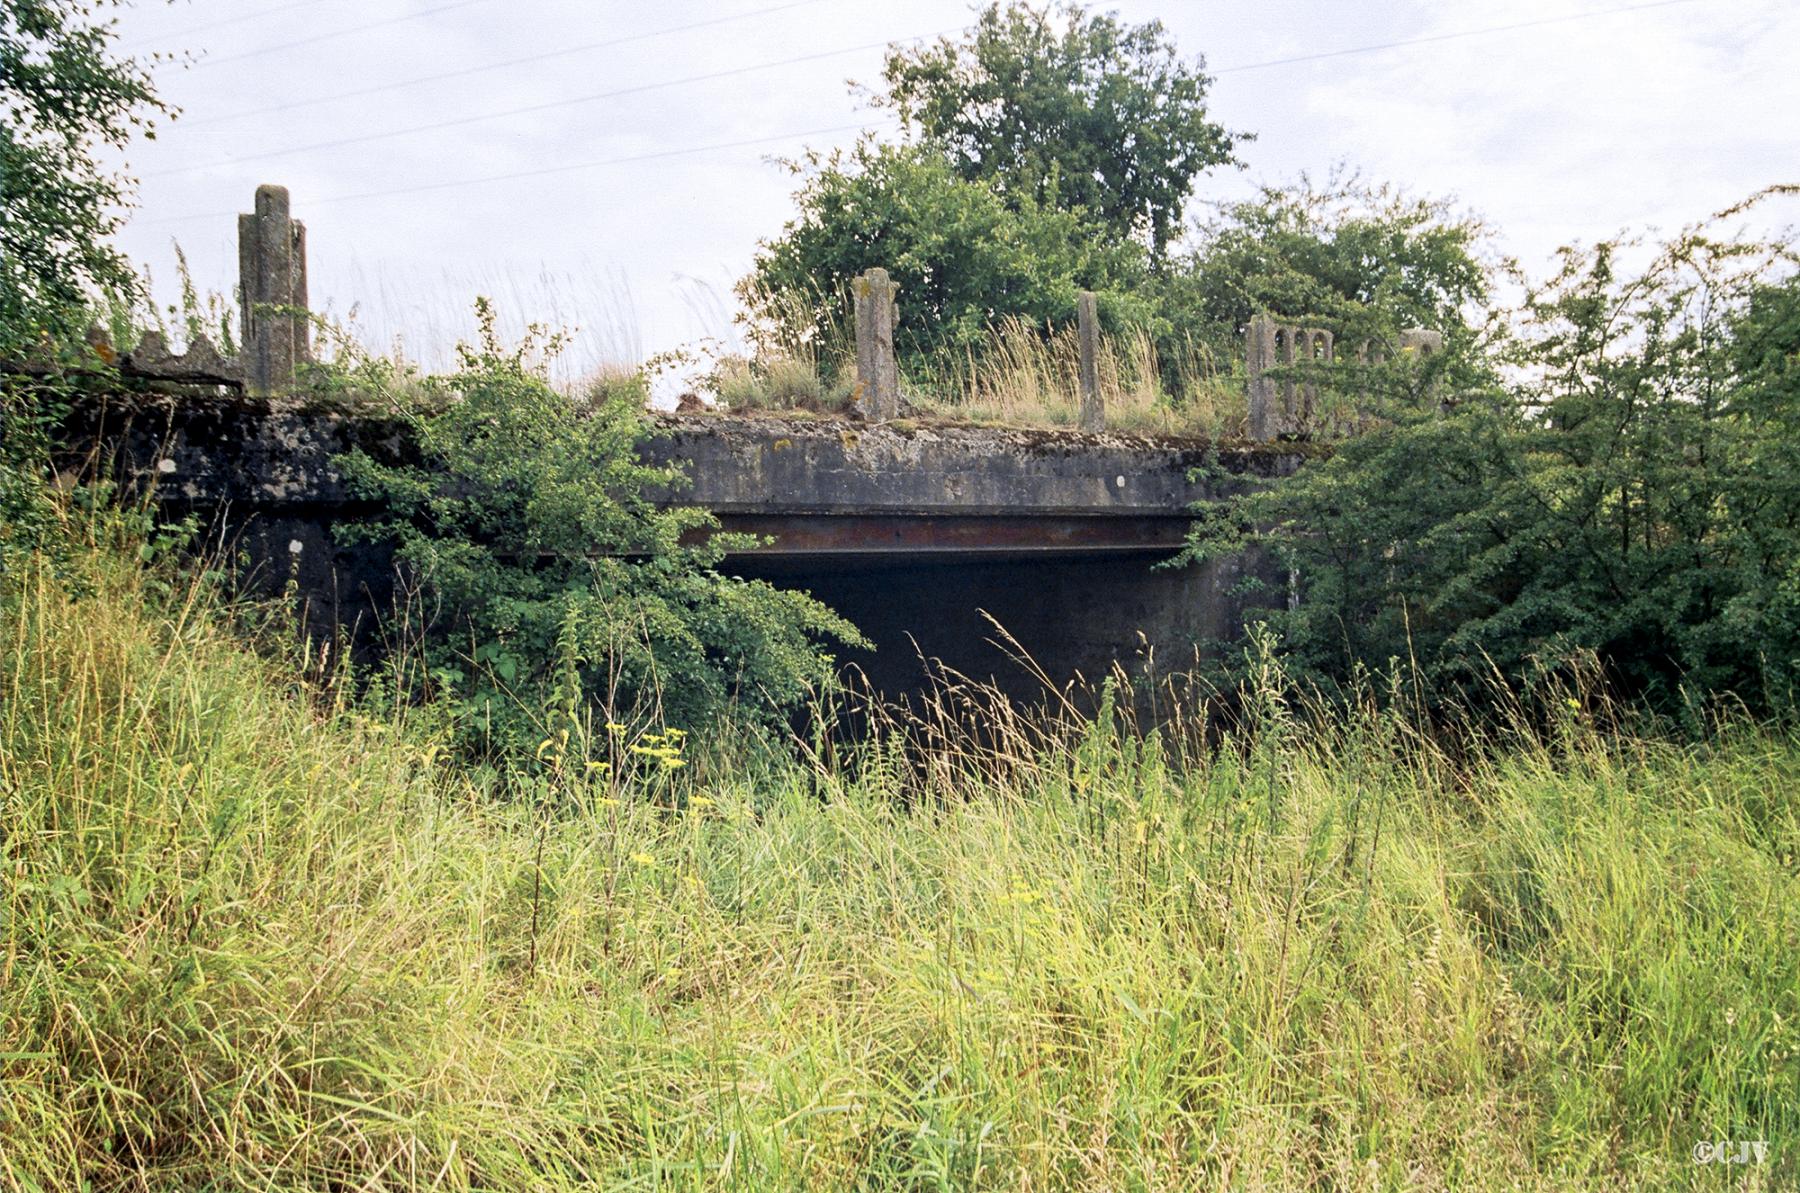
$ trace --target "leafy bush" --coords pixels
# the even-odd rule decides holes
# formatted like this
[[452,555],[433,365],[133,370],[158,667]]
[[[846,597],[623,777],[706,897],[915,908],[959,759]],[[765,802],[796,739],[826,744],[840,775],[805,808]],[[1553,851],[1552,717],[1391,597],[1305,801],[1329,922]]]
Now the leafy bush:
[[1419,326],[1451,334],[1481,311],[1491,295],[1493,263],[1485,258],[1483,225],[1442,201],[1412,197],[1393,187],[1365,184],[1357,178],[1334,175],[1322,184],[1304,176],[1293,185],[1265,185],[1254,198],[1227,204],[1196,226],[1192,239],[1156,284],[1161,317],[1236,356],[1248,321],[1259,312],[1336,331],[1347,349],[1360,339],[1381,338],[1402,327]]
[[1477,354],[1465,343],[1388,392],[1371,387],[1387,425],[1345,444],[1289,481],[1204,517],[1193,542],[1199,555],[1257,540],[1273,547],[1298,576],[1298,605],[1270,613],[1295,661],[1314,677],[1341,684],[1360,665],[1414,659],[1438,695],[1478,696],[1496,672],[1515,682],[1583,651],[1599,656],[1613,681],[1667,709],[1726,692],[1760,709],[1790,708],[1800,669],[1800,377],[1800,292],[1790,252],[1783,246],[1722,241],[1695,231],[1664,247],[1640,274],[1620,274],[1617,243],[1566,254],[1560,274],[1531,295],[1509,335]]
[[526,752],[556,732],[587,732],[593,715],[609,721],[635,715],[689,727],[712,722],[731,709],[750,721],[774,721],[835,682],[827,641],[863,644],[856,630],[809,596],[723,575],[716,569],[730,540],[687,541],[716,526],[703,510],[658,507],[652,496],[683,483],[677,471],[643,464],[635,451],[647,434],[642,389],[613,385],[579,412],[529,363],[535,350],[557,346],[532,340],[511,350],[497,343],[492,309],[482,303],[480,346],[464,349],[460,372],[430,383],[446,396],[436,413],[410,413],[420,458],[415,466],[389,466],[359,453],[346,462],[352,482],[389,512],[355,533],[394,541],[399,562],[425,591],[430,612],[421,625],[430,683],[452,701],[466,742],[500,754]]

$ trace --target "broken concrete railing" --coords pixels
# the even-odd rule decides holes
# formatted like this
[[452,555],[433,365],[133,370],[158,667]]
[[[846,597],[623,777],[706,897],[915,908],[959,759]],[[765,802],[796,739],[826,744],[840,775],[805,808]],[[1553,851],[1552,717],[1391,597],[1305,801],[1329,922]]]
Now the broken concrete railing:
[[[1315,379],[1297,382],[1293,366],[1306,362],[1331,362],[1334,352],[1334,337],[1328,330],[1279,324],[1265,314],[1253,318],[1248,328],[1246,357],[1249,401],[1249,428],[1251,440],[1262,442],[1302,436],[1312,431],[1320,393]],[[1286,373],[1279,381],[1269,374],[1279,368]]]
[[1079,430],[1096,433],[1103,431],[1105,423],[1104,407],[1098,379],[1099,332],[1096,295],[1091,291],[1080,291],[1077,300],[1077,330],[1079,349],[1080,402],[1078,420]]
[[253,213],[239,215],[239,251],[240,355],[226,358],[204,335],[196,335],[183,354],[171,354],[160,332],[147,331],[119,363],[124,373],[149,379],[235,386],[266,397],[292,389],[300,367],[311,360],[304,224],[292,219],[287,188],[264,184],[256,189]]
[[857,373],[854,402],[857,411],[866,421],[879,422],[897,418],[900,413],[898,373],[894,342],[897,319],[897,287],[883,268],[871,268],[853,281],[853,291]]
[[304,224],[290,218],[289,194],[285,187],[265,185],[257,187],[253,213],[238,216],[241,332],[247,381],[252,392],[267,394],[292,388],[298,367],[311,359]]
[[161,333],[152,329],[143,332],[136,346],[120,358],[120,371],[131,376],[193,384],[229,385],[242,388],[244,379],[240,358],[222,356],[205,335],[197,335],[189,344],[186,353],[171,354]]
[[[1323,429],[1323,411],[1318,373],[1337,358],[1333,333],[1327,330],[1280,323],[1267,315],[1257,315],[1250,321],[1246,343],[1250,439],[1259,442],[1310,437]],[[1443,334],[1420,327],[1401,330],[1394,347],[1400,354],[1428,357],[1443,349]],[[1390,360],[1390,351],[1385,345],[1363,343],[1354,354],[1358,364],[1380,365]]]

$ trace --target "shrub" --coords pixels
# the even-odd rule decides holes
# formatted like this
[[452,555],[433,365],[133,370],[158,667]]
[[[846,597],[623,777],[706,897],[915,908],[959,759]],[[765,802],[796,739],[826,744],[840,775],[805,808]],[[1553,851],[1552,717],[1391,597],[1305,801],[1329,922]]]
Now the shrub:
[[1795,451],[1800,399],[1793,362],[1800,345],[1800,286],[1785,246],[1725,241],[1695,230],[1668,244],[1641,273],[1622,274],[1617,242],[1566,254],[1560,275],[1532,293],[1509,336],[1477,355],[1460,339],[1422,369],[1370,373],[1370,395],[1386,421],[1285,482],[1204,517],[1194,539],[1201,555],[1256,539],[1275,548],[1297,574],[1298,604],[1271,614],[1295,663],[1317,679],[1342,684],[1361,666],[1411,658],[1438,697],[1480,698],[1495,671],[1517,683],[1580,652],[1598,656],[1612,681],[1668,711],[1725,693],[1763,710],[1790,709],[1800,668],[1800,483]]
[[0,177],[0,357],[41,351],[46,343],[78,337],[93,290],[137,291],[138,280],[122,256],[108,241],[122,221],[129,180],[99,160],[105,151],[124,150],[137,134],[154,137],[154,117],[174,112],[158,98],[146,68],[137,60],[114,52],[115,23],[104,17],[117,0],[10,0],[0,12]]
[[636,452],[647,432],[642,388],[613,384],[592,394],[590,408],[578,411],[529,364],[533,353],[557,344],[534,337],[513,350],[497,343],[492,309],[483,302],[480,346],[463,348],[460,372],[432,383],[449,397],[437,413],[411,413],[420,462],[405,467],[385,466],[360,453],[347,460],[348,473],[362,493],[385,504],[387,516],[356,529],[358,536],[392,540],[400,564],[428,594],[431,612],[420,626],[429,686],[452,701],[466,742],[491,752],[518,754],[557,732],[585,732],[593,718],[652,717],[687,726],[707,723],[734,709],[747,720],[771,723],[835,682],[827,641],[863,644],[856,629],[805,594],[725,576],[716,569],[730,541],[703,510],[660,507],[652,498],[684,483],[677,471],[643,464]]

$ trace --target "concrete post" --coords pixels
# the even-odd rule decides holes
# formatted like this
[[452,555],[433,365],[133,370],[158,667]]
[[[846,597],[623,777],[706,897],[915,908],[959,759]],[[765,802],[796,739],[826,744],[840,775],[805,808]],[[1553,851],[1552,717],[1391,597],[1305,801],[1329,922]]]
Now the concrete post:
[[289,194],[285,187],[264,184],[256,189],[254,213],[239,215],[239,246],[242,355],[246,381],[251,392],[266,395],[291,389],[298,366],[310,361],[310,350],[304,225],[289,218]]
[[1309,366],[1303,386],[1303,406],[1290,414],[1295,418],[1298,429],[1314,434],[1318,433],[1323,412],[1322,393],[1319,379],[1322,366],[1330,364],[1334,359],[1334,336],[1330,331],[1321,329],[1303,329],[1299,332],[1304,349],[1300,356]]
[[1105,416],[1098,375],[1099,336],[1096,295],[1091,290],[1079,292],[1077,300],[1080,386],[1079,429],[1085,432],[1098,433],[1104,430]]
[[1277,433],[1274,384],[1266,374],[1275,366],[1276,324],[1267,314],[1258,314],[1251,319],[1246,336],[1246,363],[1249,435],[1254,442],[1270,442]]
[[858,412],[866,421],[879,422],[898,417],[900,410],[897,363],[894,348],[897,288],[884,269],[876,267],[868,270],[854,281],[854,316],[857,350],[857,384],[855,402]]

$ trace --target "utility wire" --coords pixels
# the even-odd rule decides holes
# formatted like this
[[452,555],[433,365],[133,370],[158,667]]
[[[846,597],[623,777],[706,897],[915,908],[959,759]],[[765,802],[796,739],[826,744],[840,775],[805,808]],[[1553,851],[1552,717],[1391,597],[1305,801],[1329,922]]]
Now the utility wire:
[[1532,20],[1395,41],[1225,67],[1211,72],[1217,76],[1418,45],[1438,43],[1496,33],[1565,23],[1587,19],[1631,13],[1694,3],[1699,0],[1655,0],[1655,2]]
[[544,61],[731,22],[763,16],[820,3],[825,0],[791,0],[791,2],[668,27],[648,32],[612,38],[542,53],[401,80],[328,95],[311,97],[251,110],[182,121],[183,128],[271,114],[351,98],[357,98],[432,82],[464,77],[500,69]]
[[[840,126],[614,158],[529,170],[335,196],[309,201],[309,206],[418,193],[494,182],[537,177],[580,170],[716,151],[849,131],[870,131],[892,120],[869,124]],[[1397,41],[1227,67],[1216,70],[1214,74],[1235,73],[1422,44],[1428,44],[1514,30],[1694,3],[1698,0],[1655,0],[1655,2]],[[865,46],[689,78],[536,106],[519,111],[533,111],[634,92],[844,54],[870,47]],[[223,212],[143,221],[147,226],[231,217],[232,212]],[[485,116],[380,135],[387,136],[469,123],[490,117]],[[377,138],[369,137],[329,143],[333,146]],[[260,156],[277,156],[305,150],[293,149]],[[917,41],[943,34],[928,34],[906,40]],[[492,113],[493,117],[517,113]]]
[[218,58],[205,58],[194,64],[196,68],[220,65],[345,37],[397,24],[421,19],[484,3],[491,3],[493,0],[459,0],[459,2],[350,27],[326,32],[309,37],[259,48]]
[[185,39],[199,33],[223,27],[274,16],[285,12],[318,4],[324,0],[296,0],[296,2],[251,13],[247,13],[134,43],[120,48],[125,52],[131,52],[152,46]]
[[[439,190],[495,182],[540,177],[607,166],[642,162],[789,141],[794,139],[853,131],[863,132],[894,123],[888,120],[795,131],[772,136],[753,138],[574,163],[523,171],[487,175],[380,190],[330,196],[305,201],[307,207]],[[142,225],[150,226],[201,220],[230,218],[234,212],[217,212],[141,221]]]
[[171,176],[272,158],[366,143],[419,133],[437,131],[514,116],[529,114],[613,98],[821,60],[893,45],[919,41],[959,30],[964,27],[895,41],[891,39],[849,47],[650,83],[398,129],[273,150],[145,174],[145,179]]

